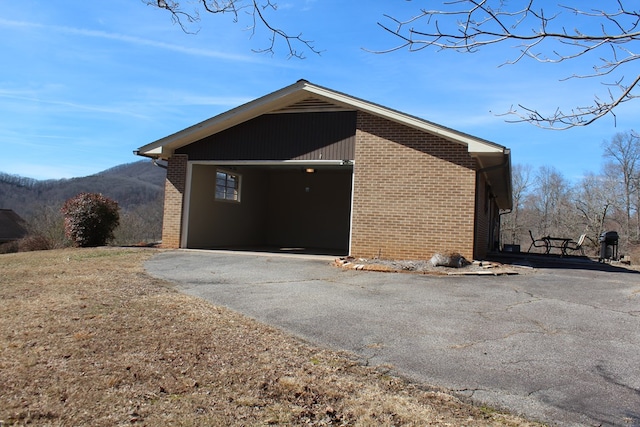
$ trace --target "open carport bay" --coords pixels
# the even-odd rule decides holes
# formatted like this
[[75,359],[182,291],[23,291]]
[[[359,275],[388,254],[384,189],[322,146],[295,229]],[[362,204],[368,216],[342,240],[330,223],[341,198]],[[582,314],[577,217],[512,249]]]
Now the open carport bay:
[[411,274],[362,272],[331,267],[329,258],[295,258],[274,255],[201,251],[163,252],[145,264],[151,274],[178,284],[183,291],[231,308],[269,324],[277,326],[317,344],[354,352],[371,364],[389,364],[395,372],[421,383],[447,388],[482,403],[503,408],[556,425],[603,425],[640,426],[640,274],[622,270],[618,272],[583,269],[541,269],[517,276],[489,277],[439,277]]
[[[192,184],[189,197],[187,220],[188,226],[186,248],[268,248],[345,255],[349,250],[353,166],[349,165],[324,165],[299,163],[288,165],[282,163],[278,165],[258,165],[226,164],[221,165],[193,164],[191,176]],[[217,200],[215,196],[216,186],[216,175],[220,171],[230,172],[239,178],[239,201]]]

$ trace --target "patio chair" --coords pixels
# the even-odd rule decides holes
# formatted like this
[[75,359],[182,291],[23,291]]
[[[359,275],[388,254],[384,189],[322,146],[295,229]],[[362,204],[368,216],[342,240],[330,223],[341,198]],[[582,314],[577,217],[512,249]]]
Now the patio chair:
[[576,251],[580,251],[582,256],[586,255],[585,254],[584,251],[583,246],[586,236],[586,234],[582,234],[579,238],[577,242],[571,241],[566,245],[566,250]]
[[529,230],[529,234],[532,242],[527,252],[530,252],[532,248],[545,247],[547,252],[548,250],[548,245],[546,240],[544,239],[536,239],[534,238],[531,230]]

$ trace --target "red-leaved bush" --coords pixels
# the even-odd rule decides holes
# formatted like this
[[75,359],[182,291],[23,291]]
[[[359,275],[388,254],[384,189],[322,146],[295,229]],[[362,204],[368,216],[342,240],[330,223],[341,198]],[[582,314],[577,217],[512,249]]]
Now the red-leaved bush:
[[81,193],[76,196],[66,201],[61,209],[62,214],[64,215],[65,231],[66,236],[77,246],[82,247],[93,247],[105,245],[114,238],[113,232],[119,224],[119,208],[118,203],[100,194],[94,193]]

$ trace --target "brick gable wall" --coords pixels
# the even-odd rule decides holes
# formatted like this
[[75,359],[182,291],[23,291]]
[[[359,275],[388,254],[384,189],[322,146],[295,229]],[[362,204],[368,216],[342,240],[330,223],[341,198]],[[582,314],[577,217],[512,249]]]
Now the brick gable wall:
[[354,192],[351,251],[353,256],[407,259],[429,259],[435,252],[456,251],[469,259],[473,259],[474,246],[474,219],[476,180],[475,163],[464,146],[446,140],[434,135],[427,134],[382,118],[359,112],[357,123],[354,175]]
[[184,196],[186,186],[187,164],[188,159],[187,155],[174,155],[169,159],[165,184],[165,190],[164,211],[162,233],[162,247],[167,248],[180,248],[182,219]]

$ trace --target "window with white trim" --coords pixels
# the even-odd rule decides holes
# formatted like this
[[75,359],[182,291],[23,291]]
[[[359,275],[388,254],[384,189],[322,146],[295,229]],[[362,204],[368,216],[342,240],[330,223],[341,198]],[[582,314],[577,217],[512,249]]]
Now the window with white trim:
[[240,202],[240,175],[221,170],[216,170],[216,184],[215,199],[219,200]]

